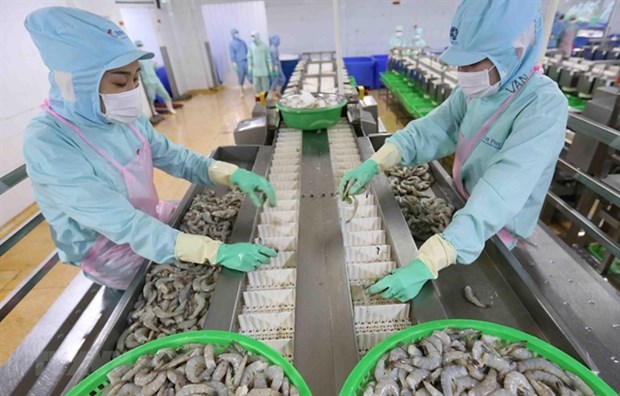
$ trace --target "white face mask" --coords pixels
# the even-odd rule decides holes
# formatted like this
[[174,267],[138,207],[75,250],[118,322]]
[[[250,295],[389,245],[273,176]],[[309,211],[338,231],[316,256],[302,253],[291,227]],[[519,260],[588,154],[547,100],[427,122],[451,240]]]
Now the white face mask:
[[474,72],[457,72],[458,83],[466,97],[477,98],[496,93],[499,89],[499,81],[491,86],[489,72],[496,66],[492,66],[491,68],[485,70]]
[[142,99],[140,95],[141,86],[125,92],[112,94],[100,94],[106,110],[104,116],[109,122],[116,123],[130,123],[138,119],[142,114]]

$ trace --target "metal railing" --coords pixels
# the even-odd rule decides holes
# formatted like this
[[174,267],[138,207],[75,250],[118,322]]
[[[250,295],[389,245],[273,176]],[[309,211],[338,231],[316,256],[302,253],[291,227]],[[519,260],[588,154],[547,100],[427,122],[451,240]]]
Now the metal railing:
[[[59,260],[55,250],[48,255],[44,261],[37,266],[4,300],[0,301],[0,321],[4,320],[6,317],[53,267]],[[0,241],[0,258],[27,235],[44,220],[42,213],[37,211],[20,226]],[[0,195],[5,193],[28,178],[26,170],[26,164],[21,166],[10,172],[0,178]]]

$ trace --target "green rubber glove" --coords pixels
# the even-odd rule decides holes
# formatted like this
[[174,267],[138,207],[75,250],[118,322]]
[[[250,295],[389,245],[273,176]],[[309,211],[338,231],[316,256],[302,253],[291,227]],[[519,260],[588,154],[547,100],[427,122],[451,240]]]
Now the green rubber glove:
[[268,202],[271,207],[274,207],[276,203],[276,196],[275,191],[271,183],[263,177],[255,174],[244,169],[239,168],[230,176],[230,180],[233,185],[238,186],[241,191],[248,195],[253,204],[257,207],[260,207],[262,203],[257,194],[258,191],[266,195]]
[[368,159],[359,166],[347,172],[340,181],[338,193],[343,201],[350,195],[356,195],[363,192],[367,184],[371,181],[373,177],[379,173],[379,166],[374,160]]
[[416,259],[410,264],[404,267],[396,269],[374,284],[367,289],[367,293],[372,294],[381,293],[381,297],[388,299],[395,298],[403,303],[416,297],[425,283],[429,280],[433,279],[433,275],[423,261]]
[[244,272],[248,272],[254,270],[264,264],[269,263],[271,257],[277,257],[277,252],[260,244],[244,243],[237,243],[233,244],[221,244],[218,249],[215,263],[230,269]]

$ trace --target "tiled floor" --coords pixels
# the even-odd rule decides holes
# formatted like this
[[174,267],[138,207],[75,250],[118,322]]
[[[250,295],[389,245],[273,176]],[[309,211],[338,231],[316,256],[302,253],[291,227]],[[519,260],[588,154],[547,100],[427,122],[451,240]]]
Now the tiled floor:
[[[238,122],[249,117],[253,106],[253,98],[248,95],[244,98],[239,98],[239,89],[224,89],[214,94],[198,95],[186,102],[184,108],[157,125],[156,129],[173,141],[189,148],[201,154],[207,155],[218,146],[234,144],[232,133]],[[52,304],[74,277],[79,274],[79,269],[59,262],[11,313],[4,321],[0,322],[0,364],[4,363],[42,315]],[[8,252],[0,258],[0,300],[10,293],[24,278],[50,254],[54,248],[47,223],[43,222]],[[189,186],[189,182],[170,176],[160,171],[155,172],[155,184],[162,200],[180,199]],[[388,131],[393,132],[402,126],[375,93],[379,103],[379,112]]]

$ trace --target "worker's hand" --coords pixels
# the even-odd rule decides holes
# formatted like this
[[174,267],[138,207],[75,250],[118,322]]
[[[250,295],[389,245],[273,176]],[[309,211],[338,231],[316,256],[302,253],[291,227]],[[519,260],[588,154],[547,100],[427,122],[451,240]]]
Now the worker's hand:
[[217,264],[230,269],[244,272],[248,272],[254,270],[264,264],[269,263],[271,258],[277,256],[277,251],[259,244],[245,243],[236,243],[234,244],[224,244],[220,245],[217,254],[216,262]]
[[426,281],[432,279],[438,279],[438,271],[455,263],[457,257],[457,253],[452,244],[445,239],[441,235],[437,234],[427,240],[421,247],[419,251],[418,258],[408,265],[397,269],[367,289],[370,294],[382,293],[381,296],[385,298],[396,298],[403,302],[414,298],[419,292]]
[[423,286],[428,280],[433,279],[433,275],[425,263],[417,259],[410,264],[404,267],[398,268],[387,275],[376,283],[372,285],[366,290],[368,294],[374,294],[381,293],[381,297],[388,299],[395,298],[402,302],[410,300],[417,296]]
[[232,174],[230,178],[232,184],[239,187],[241,191],[247,194],[252,202],[256,207],[260,207],[262,203],[257,194],[259,192],[265,194],[265,195],[270,206],[273,207],[276,205],[276,196],[275,191],[271,183],[263,177],[255,174],[244,169],[240,168]]
[[371,181],[373,177],[379,173],[379,168],[377,164],[374,160],[370,159],[364,162],[359,166],[345,173],[340,182],[338,192],[342,200],[346,200],[349,195],[355,195],[363,192],[367,184]]
[[247,272],[256,269],[261,265],[269,262],[271,257],[275,257],[278,253],[274,250],[258,244],[247,243],[225,244],[205,236],[189,234],[181,232],[177,238],[175,246],[175,257],[179,260],[200,264],[221,265],[230,269]]
[[254,205],[258,207],[263,204],[256,193],[262,193],[266,196],[270,206],[275,206],[276,202],[276,195],[273,187],[270,182],[263,177],[243,169],[241,169],[236,165],[221,161],[212,161],[208,169],[209,179],[214,183],[230,187],[238,186],[241,191],[247,194]]
[[233,63],[233,67],[235,72],[238,72],[238,67],[237,63]]

